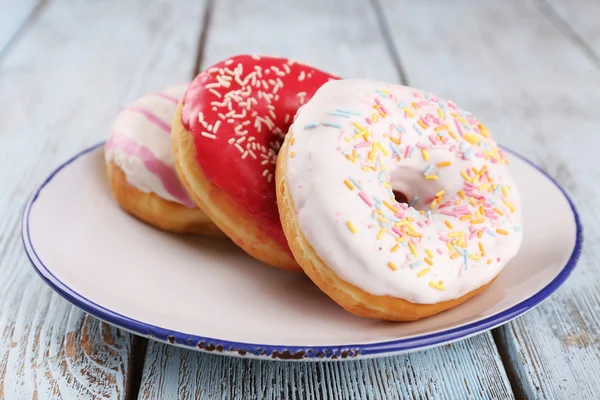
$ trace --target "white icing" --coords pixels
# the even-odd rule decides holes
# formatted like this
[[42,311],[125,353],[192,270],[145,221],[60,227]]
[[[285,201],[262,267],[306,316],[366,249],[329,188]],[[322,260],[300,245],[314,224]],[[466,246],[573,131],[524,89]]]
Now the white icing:
[[[422,96],[437,100],[435,96],[408,87],[367,80],[341,80],[327,82],[298,113],[292,127],[293,143],[290,147],[286,179],[303,234],[319,256],[342,279],[374,295],[389,295],[416,303],[430,304],[457,298],[487,283],[495,277],[520,248],[522,237],[519,194],[506,166],[474,156],[485,148],[489,150],[496,146],[494,140],[472,132],[479,142],[477,146],[461,139],[451,113],[455,111],[442,99],[446,112],[443,119],[439,118],[438,104]],[[380,172],[364,171],[360,163],[375,164],[367,159],[371,147],[358,147],[356,155],[363,158],[356,164],[346,158],[346,153],[352,158],[352,148],[365,140],[357,134],[354,121],[370,131],[369,142],[380,142],[388,156],[377,147],[374,158],[387,170],[380,177],[411,199],[416,194],[421,199],[414,205],[417,210],[430,210],[424,200],[442,190],[446,191],[441,202],[462,200],[457,192],[464,188],[465,182],[459,171],[475,167],[479,172],[485,163],[494,183],[509,186],[509,202],[517,210],[512,213],[505,203],[500,189],[486,195],[496,206],[503,215],[495,222],[485,217],[485,223],[470,223],[479,219],[475,214],[467,220],[441,214],[438,207],[431,208],[431,218],[412,209],[395,214],[415,218],[410,224],[423,237],[418,239],[402,234],[405,238],[394,253],[390,250],[398,243],[390,225],[381,238],[377,239],[381,227],[373,208],[360,198],[358,187],[351,191],[343,182],[351,177],[359,183],[371,202],[376,197],[397,206],[392,194],[378,178]],[[449,248],[439,237],[447,237],[450,232],[466,232],[466,248],[472,256],[465,265],[464,254],[451,260]],[[429,137],[435,126],[446,124],[459,141],[451,139],[446,128],[442,134],[447,143],[434,146]],[[413,126],[418,118],[433,114],[438,124],[429,119],[430,125],[422,136]],[[376,112],[375,99],[384,107],[388,115],[369,125],[364,118]],[[429,146],[427,162],[418,147],[409,158],[403,157],[408,144],[413,147],[418,144]],[[468,238],[470,226],[490,229],[495,237],[483,232],[481,237]],[[389,135],[402,143],[396,146],[402,156],[400,161],[394,155]],[[424,171],[431,165],[435,165],[428,175],[439,175],[439,180],[425,180]],[[336,116],[329,113],[339,109],[361,114],[357,115]],[[407,240],[414,240],[417,257],[412,256]],[[380,209],[387,217],[394,214],[383,204]],[[358,231],[353,234],[346,224],[350,220]],[[407,114],[399,105],[404,102],[414,117]],[[323,125],[323,121],[341,125],[342,129]],[[437,163],[451,161],[450,167],[436,167]],[[450,151],[452,145],[461,143],[463,148]],[[447,211],[460,206],[452,204],[443,209]],[[508,235],[496,233],[496,228],[507,231]],[[479,242],[483,245],[485,256],[481,257]],[[469,151],[473,152],[469,160],[462,159]],[[430,267],[424,260],[425,256],[434,263]],[[443,282],[440,289],[429,284]],[[452,224],[453,230],[445,226],[446,219]],[[416,110],[412,102],[423,102]],[[400,134],[395,125],[401,126],[405,133]],[[425,253],[426,248],[433,253],[432,259]],[[391,261],[398,269],[394,270],[387,265]],[[305,127],[314,123],[322,123],[314,128]],[[430,270],[422,276],[417,275],[426,268]],[[485,185],[485,177],[475,185]],[[474,213],[480,206],[467,208]],[[415,100],[414,93],[421,97]]]
[[[173,99],[179,100],[183,97],[189,85],[181,84],[169,87],[159,92],[146,95],[138,99],[119,113],[111,128],[111,135],[121,135],[146,148],[153,154],[155,158],[170,167],[173,176],[175,176],[175,159],[172,152],[170,132],[165,131],[164,126],[153,121],[138,110],[145,110],[170,127],[178,105]],[[158,175],[148,169],[142,160],[141,154],[129,154],[123,147],[118,145],[107,146],[105,153],[106,162],[113,162],[122,169],[129,183],[140,191],[154,193],[162,198],[185,205],[192,206],[191,201],[185,196],[175,196],[166,189]]]

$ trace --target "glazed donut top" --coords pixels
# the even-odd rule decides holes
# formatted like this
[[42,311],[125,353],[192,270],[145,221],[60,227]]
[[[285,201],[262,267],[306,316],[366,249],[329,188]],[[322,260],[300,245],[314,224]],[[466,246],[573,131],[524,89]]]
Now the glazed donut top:
[[285,58],[245,55],[240,55],[218,63],[207,69],[194,79],[184,99],[182,122],[185,128],[194,136],[197,162],[206,178],[226,193],[256,219],[267,235],[289,252],[289,248],[282,229],[277,207],[274,176],[277,154],[298,107],[305,103],[322,84],[335,77],[329,74]]
[[[291,129],[288,166],[284,175],[298,216],[300,229],[320,258],[342,279],[373,295],[388,295],[416,303],[430,304],[457,298],[491,281],[518,251],[522,240],[519,194],[507,167],[506,155],[497,145],[487,128],[469,113],[458,108],[454,103],[413,88],[366,80],[344,80],[326,83],[299,112]],[[409,204],[396,202],[393,190],[401,192],[410,200]]]
[[121,111],[113,123],[110,136],[105,146],[105,162],[112,162],[122,169],[129,183],[140,191],[153,193],[164,199],[184,205],[189,208],[196,207],[179,180],[174,168],[175,160],[171,145],[171,122],[176,111],[178,103],[185,93],[187,86],[182,84],[169,87],[161,91],[141,97],[128,107]]

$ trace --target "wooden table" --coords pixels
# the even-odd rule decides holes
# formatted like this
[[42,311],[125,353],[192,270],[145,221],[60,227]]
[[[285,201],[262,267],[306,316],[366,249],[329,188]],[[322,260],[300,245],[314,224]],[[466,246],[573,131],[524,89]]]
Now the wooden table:
[[[0,179],[0,399],[41,398],[189,399],[198,398],[376,398],[505,399],[509,398],[598,399],[600,382],[600,274],[596,246],[600,244],[600,164],[600,1],[534,0],[475,1],[321,0],[128,0],[0,0]],[[103,323],[73,307],[43,283],[30,266],[21,244],[19,229],[22,208],[34,188],[59,163],[81,149],[106,137],[111,121],[122,106],[146,92],[191,79],[202,68],[231,55],[250,52],[287,56],[348,77],[369,77],[421,87],[451,99],[479,115],[500,141],[535,161],[569,191],[580,211],[585,228],[584,253],[576,270],[567,283],[551,299],[519,319],[495,330],[454,344],[402,356],[355,362],[292,363],[240,360],[184,350],[142,339]]]

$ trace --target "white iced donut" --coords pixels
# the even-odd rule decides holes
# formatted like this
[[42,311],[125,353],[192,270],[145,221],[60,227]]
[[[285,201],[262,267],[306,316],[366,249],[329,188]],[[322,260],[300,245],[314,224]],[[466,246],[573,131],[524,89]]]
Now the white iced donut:
[[111,187],[118,204],[129,213],[146,222],[159,228],[178,233],[193,233],[217,237],[225,237],[204,212],[198,209],[179,180],[175,167],[175,160],[171,145],[171,123],[180,100],[186,92],[187,86],[183,84],[169,87],[162,91],[149,94],[138,99],[120,112],[113,123],[108,141],[105,146],[105,159]]
[[[325,83],[299,111],[279,155],[277,174],[279,207],[285,233],[295,257],[310,278],[327,294],[346,309],[360,316],[399,321],[416,320],[455,306],[485,289],[520,248],[522,237],[519,194],[507,167],[508,161],[486,127],[470,114],[451,102],[417,89],[370,80],[342,80]],[[403,193],[409,204],[396,201],[394,191]]]

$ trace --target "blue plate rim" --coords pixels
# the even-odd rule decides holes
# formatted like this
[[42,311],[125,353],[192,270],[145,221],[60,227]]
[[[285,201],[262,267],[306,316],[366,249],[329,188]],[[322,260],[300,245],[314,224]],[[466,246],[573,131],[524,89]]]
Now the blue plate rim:
[[178,332],[136,320],[108,309],[88,299],[66,285],[56,277],[37,255],[30,236],[29,223],[31,210],[41,192],[61,170],[79,158],[104,145],[105,141],[101,141],[79,152],[58,166],[33,193],[26,205],[22,219],[22,239],[26,254],[39,276],[54,290],[74,305],[97,318],[133,333],[167,343],[203,351],[229,355],[286,360],[349,359],[360,357],[373,357],[408,352],[441,345],[469,337],[501,325],[529,311],[552,295],[566,280],[575,268],[581,254],[583,242],[583,229],[578,211],[569,195],[552,177],[528,159],[514,151],[502,146],[502,148],[533,167],[557,187],[569,203],[576,226],[576,239],[574,248],[566,264],[556,277],[543,288],[532,296],[498,313],[476,322],[430,334],[372,343],[334,346],[301,346],[269,345],[229,341]]

